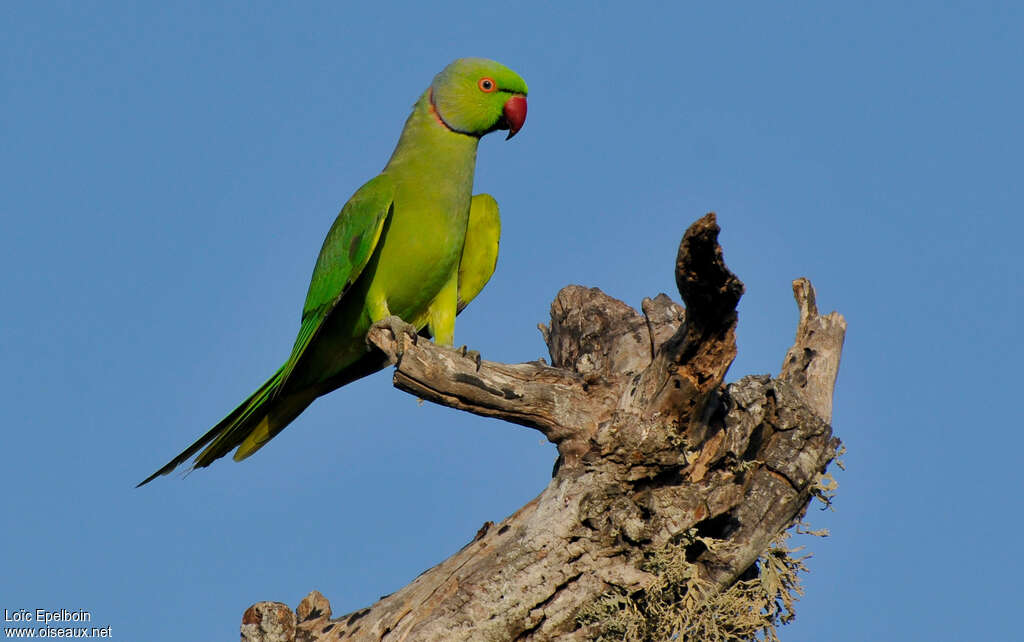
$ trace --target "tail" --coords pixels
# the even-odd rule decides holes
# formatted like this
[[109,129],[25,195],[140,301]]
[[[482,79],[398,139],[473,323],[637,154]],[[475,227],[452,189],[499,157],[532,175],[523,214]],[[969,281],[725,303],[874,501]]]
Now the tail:
[[238,446],[233,459],[240,461],[255,452],[282,430],[316,399],[316,393],[303,392],[281,395],[276,394],[283,379],[282,367],[255,392],[217,424],[176,457],[136,486],[141,487],[159,476],[168,474],[202,449],[193,462],[193,469],[206,467]]

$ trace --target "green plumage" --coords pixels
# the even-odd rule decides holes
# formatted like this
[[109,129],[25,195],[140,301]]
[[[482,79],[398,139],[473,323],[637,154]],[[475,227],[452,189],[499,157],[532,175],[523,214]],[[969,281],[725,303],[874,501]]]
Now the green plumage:
[[500,231],[497,203],[488,195],[471,196],[478,138],[497,129],[510,129],[510,138],[525,121],[527,85],[517,74],[495,62],[482,59],[460,59],[445,67],[419,99],[405,125],[395,151],[382,173],[362,186],[345,204],[327,235],[314,269],[303,310],[299,332],[288,360],[265,384],[198,440],[139,485],[171,471],[195,455],[194,467],[204,467],[236,448],[234,459],[241,460],[265,445],[319,396],[386,366],[384,356],[368,348],[364,338],[373,323],[395,314],[444,345],[452,345],[455,315],[479,293],[495,269]]

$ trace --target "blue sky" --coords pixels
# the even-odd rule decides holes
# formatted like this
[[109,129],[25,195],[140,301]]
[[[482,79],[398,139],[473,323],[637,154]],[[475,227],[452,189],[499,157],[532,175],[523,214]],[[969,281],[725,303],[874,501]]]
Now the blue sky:
[[740,306],[739,355],[728,377],[778,371],[798,319],[789,282],[804,275],[817,286],[821,308],[841,310],[850,324],[835,400],[834,427],[848,448],[834,512],[811,512],[810,521],[833,536],[815,541],[796,622],[782,630],[784,640],[1012,639],[1018,636],[1021,562],[1012,543],[1021,528],[1017,455],[1024,446],[1014,384],[1022,357],[1022,194],[1024,5],[1017,3],[681,3],[647,4],[559,3],[301,4],[7,2],[0,7],[0,254],[4,300],[0,326],[1,609],[86,609],[119,640],[235,639],[243,609],[257,600],[297,603],[311,588],[324,592],[338,614],[367,605],[460,548],[485,520],[500,520],[544,489],[556,453],[537,432],[424,404],[392,388],[389,374],[376,375],[320,400],[256,457],[132,488],[244,398],[282,362],[291,346],[312,265],[326,230],[349,195],[386,163],[412,102],[447,61],[466,55],[492,57],[519,71],[531,86],[529,119],[515,140],[488,137],[481,144],[475,190],[493,193],[503,209],[502,251],[496,276],[459,320],[455,338],[494,360],[527,361],[547,354],[537,329],[560,286],[594,285],[634,306],[661,291],[676,295],[671,268],[685,226],[708,210],[718,211],[726,261],[748,287]]

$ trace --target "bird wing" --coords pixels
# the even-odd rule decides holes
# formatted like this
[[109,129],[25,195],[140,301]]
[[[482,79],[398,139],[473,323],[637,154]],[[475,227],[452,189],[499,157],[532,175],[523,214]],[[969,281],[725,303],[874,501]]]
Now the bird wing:
[[291,414],[281,427],[308,405],[311,399],[304,397],[297,399],[277,399],[289,376],[329,315],[353,284],[369,261],[378,243],[393,204],[393,184],[389,177],[380,175],[367,183],[352,196],[342,209],[327,235],[315,266],[303,310],[301,328],[288,361],[258,390],[210,430],[163,467],[141,482],[140,487],[158,476],[168,473],[205,447],[196,459],[195,467],[204,467],[244,441],[255,430],[253,422],[261,420],[267,413],[267,407],[274,406],[279,414]]
[[392,180],[386,174],[381,174],[361,187],[344,206],[327,234],[315,266],[303,308],[301,326],[290,356],[282,368],[281,377],[274,394],[280,392],[308,347],[317,335],[331,311],[335,309],[365,268],[377,246],[386,222],[393,209],[394,187]]
[[461,312],[480,292],[489,280],[495,270],[498,254],[500,235],[500,220],[498,204],[490,194],[479,194],[472,197],[466,237],[459,266],[458,303],[457,311]]

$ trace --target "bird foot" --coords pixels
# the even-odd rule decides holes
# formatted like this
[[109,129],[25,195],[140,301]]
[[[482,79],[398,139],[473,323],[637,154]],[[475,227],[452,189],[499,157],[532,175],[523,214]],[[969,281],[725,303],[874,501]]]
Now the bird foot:
[[459,350],[461,356],[471,359],[475,362],[476,370],[479,371],[481,367],[482,358],[478,350],[468,350],[466,345],[463,345]]
[[[395,344],[394,355],[396,362],[401,360],[405,349],[405,343],[402,339],[403,333],[410,338],[412,345],[416,345],[419,337],[417,330],[413,325],[406,322],[397,316],[391,315],[374,323],[370,329],[385,329],[391,332],[395,338]],[[372,346],[373,345],[368,338],[367,343]]]

